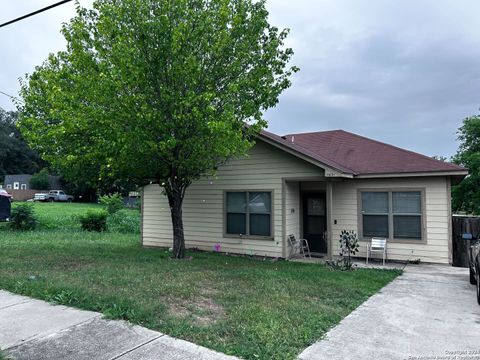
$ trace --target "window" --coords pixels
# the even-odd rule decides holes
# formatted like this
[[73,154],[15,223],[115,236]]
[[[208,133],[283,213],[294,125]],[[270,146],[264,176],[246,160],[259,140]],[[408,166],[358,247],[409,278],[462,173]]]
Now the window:
[[271,218],[270,214],[271,204],[271,194],[267,192],[249,192],[249,235],[260,236],[270,236],[271,232]]
[[421,197],[421,192],[392,192],[393,206],[393,226],[394,238],[413,239],[421,239],[422,232]]
[[229,234],[246,234],[246,226],[247,212],[246,201],[247,193],[243,192],[228,192],[227,195],[227,219],[226,232]]
[[266,237],[271,237],[271,192],[263,192],[254,191],[250,192],[226,192],[226,233],[232,235],[240,235]]
[[8,189],[12,189],[12,185],[11,184],[7,184],[6,187]]
[[364,238],[377,237],[408,240],[422,240],[422,191],[366,191],[361,193],[361,209],[362,235]]
[[19,182],[14,182],[13,187],[15,189],[19,189],[20,187],[20,186]]
[[22,190],[26,190],[27,189],[27,185],[25,184],[21,184],[21,188]]
[[389,228],[388,224],[389,220],[389,215],[388,192],[363,192],[362,197],[363,230],[363,237],[382,237],[389,238]]

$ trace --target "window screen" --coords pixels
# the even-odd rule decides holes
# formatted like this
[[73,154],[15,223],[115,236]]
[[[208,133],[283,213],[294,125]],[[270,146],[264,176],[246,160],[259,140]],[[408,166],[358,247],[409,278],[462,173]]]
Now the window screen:
[[413,239],[421,239],[422,235],[422,223],[421,218],[422,214],[421,201],[421,192],[415,191],[408,192],[392,192],[393,206],[393,218],[394,238]]
[[226,206],[227,210],[226,221],[226,232],[229,234],[246,234],[246,215],[247,211],[246,204],[246,192],[228,192],[227,195]]
[[269,192],[250,192],[249,195],[250,228],[249,235],[266,236],[270,236],[271,232],[270,226],[271,222],[271,216],[270,212],[271,208],[271,196]]
[[255,236],[270,237],[272,232],[271,225],[271,192],[226,192],[226,230],[227,234],[238,234]]
[[362,210],[363,232],[363,237],[382,237],[389,238],[389,196],[388,192],[362,192]]

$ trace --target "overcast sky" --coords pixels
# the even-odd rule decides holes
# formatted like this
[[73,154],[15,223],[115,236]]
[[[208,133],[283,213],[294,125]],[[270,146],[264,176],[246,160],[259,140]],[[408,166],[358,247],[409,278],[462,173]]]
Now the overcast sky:
[[[480,106],[480,28],[478,21],[480,1],[474,0],[267,0],[272,25],[291,28],[288,44],[296,51],[292,62],[302,69],[293,79],[293,86],[282,95],[278,106],[267,113],[270,131],[280,134],[298,132],[342,129],[429,155],[451,156],[457,149],[455,132],[464,117],[475,114]],[[18,78],[30,72],[46,58],[48,54],[64,48],[64,42],[59,32],[62,22],[68,21],[74,14],[74,3],[68,3],[50,11],[7,27],[0,29],[0,90],[15,95],[19,92]],[[0,6],[0,23],[53,3],[58,0],[2,0]],[[0,108],[13,109],[13,105],[7,97],[0,95]],[[92,0],[80,0],[81,5],[90,6]]]

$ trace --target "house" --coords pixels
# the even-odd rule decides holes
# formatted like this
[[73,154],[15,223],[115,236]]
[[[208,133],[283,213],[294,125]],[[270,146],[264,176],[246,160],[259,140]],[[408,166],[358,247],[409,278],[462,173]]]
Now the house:
[[[7,190],[32,190],[30,184],[30,180],[33,175],[25,174],[17,174],[13,175],[6,175],[4,181],[3,188]],[[49,180],[50,184],[49,189],[34,189],[37,190],[44,190],[57,189],[61,190],[62,188],[60,178],[56,176],[49,176]]]
[[3,188],[9,190],[26,190],[30,189],[30,185],[29,183],[32,175],[24,174],[19,174],[17,175],[6,175],[4,181]]
[[[247,156],[231,160],[219,169],[215,177],[205,177],[193,183],[186,193],[183,208],[186,247],[206,250],[219,249],[223,252],[288,258],[290,250],[286,239],[289,234],[308,239],[312,251],[317,255],[331,257],[339,254],[339,235],[342,230],[355,230],[360,238],[360,257],[366,255],[366,243],[373,237],[388,238],[388,258],[396,260],[420,259],[425,262],[451,263],[451,185],[460,182],[469,172],[464,168],[341,130],[330,131],[296,134],[281,137],[266,131],[262,132]],[[157,183],[144,187],[142,201],[142,241],[144,246],[172,247],[172,228],[168,202]]]

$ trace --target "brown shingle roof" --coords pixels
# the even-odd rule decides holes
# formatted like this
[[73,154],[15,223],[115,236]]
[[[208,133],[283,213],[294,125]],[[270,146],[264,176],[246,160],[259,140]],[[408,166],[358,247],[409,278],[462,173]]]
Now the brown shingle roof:
[[356,175],[363,175],[440,172],[450,172],[467,171],[463,167],[449,163],[436,160],[427,156],[403,149],[341,130],[321,132],[290,134],[283,137],[264,131],[261,135],[290,149],[313,159],[344,173]]
[[352,173],[351,169],[345,167],[340,164],[325,157],[307,148],[300,146],[292,141],[287,141],[282,137],[270,132],[264,130],[261,132],[261,136],[278,144],[281,146],[285,147],[319,162],[339,171],[345,173],[350,174]]

